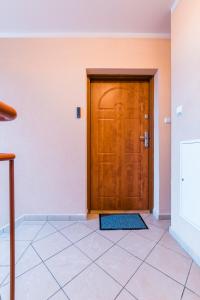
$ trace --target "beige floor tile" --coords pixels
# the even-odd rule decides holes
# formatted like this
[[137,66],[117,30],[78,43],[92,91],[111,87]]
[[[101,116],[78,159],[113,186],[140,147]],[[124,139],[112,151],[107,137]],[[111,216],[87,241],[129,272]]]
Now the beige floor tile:
[[45,260],[55,254],[63,250],[72,244],[71,243],[71,242],[64,237],[63,235],[58,232],[56,232],[44,238],[33,243],[33,246],[39,255],[42,259],[43,260]]
[[85,256],[82,252],[75,247],[74,246],[70,246],[70,247],[64,250],[58,254],[46,261],[46,264],[61,286],[62,286],[68,282],[75,276],[84,269],[91,263],[91,260]]
[[49,221],[49,224],[53,226],[58,230],[60,230],[64,229],[64,228],[69,226],[75,223],[75,221]]
[[161,238],[165,232],[166,231],[162,229],[150,224],[148,224],[148,229],[142,230],[136,230],[135,233],[143,237],[153,241],[158,242]]
[[183,290],[183,286],[179,284],[165,275],[144,263],[129,282],[126,287],[137,299],[142,300],[180,300]]
[[[26,272],[27,272],[41,263],[42,261],[31,246],[29,246],[26,250],[23,255],[17,263],[15,272],[16,276],[17,277],[21,275]],[[9,276],[4,280],[3,284],[8,284],[6,283],[10,282],[10,276]]]
[[115,299],[121,288],[116,282],[97,266],[93,264],[67,285],[64,289],[69,298],[75,300],[108,300]]
[[80,223],[85,225],[89,227],[90,229],[95,230],[99,229],[99,219],[91,219],[84,221],[80,221]]
[[148,257],[146,261],[153,266],[168,275],[175,280],[176,280],[182,284],[185,284],[191,264],[191,260],[175,252],[164,247],[160,246],[157,245],[153,250],[149,257]]
[[98,259],[96,263],[100,266],[108,273],[114,278],[122,285],[125,285],[137,269],[141,263],[141,261],[130,254],[124,250],[117,246],[114,246],[101,257]]
[[140,213],[140,214],[143,219],[144,220],[151,215],[149,214],[151,213]]
[[103,237],[95,232],[93,233],[79,241],[76,245],[88,256],[93,260],[97,259],[100,255],[101,255],[113,245],[113,243]]
[[62,290],[59,290],[58,292],[48,299],[49,300],[68,300],[67,296],[66,296]]
[[38,233],[34,239],[34,241],[37,241],[46,237],[51,234],[56,232],[56,230],[53,226],[48,223],[46,223],[41,229]]
[[80,241],[79,240],[93,232],[89,227],[79,223],[76,223],[72,225],[67,227],[60,231],[71,241],[74,242]]
[[22,257],[19,261],[16,266],[16,276],[18,276],[30,269],[39,264],[42,262],[38,255],[35,252],[31,246],[29,246],[27,250],[25,252]]
[[15,234],[15,239],[17,240],[28,241],[32,241],[35,237],[42,227],[42,225],[31,225],[33,226],[27,225],[23,225],[23,223],[18,227],[17,228]]
[[[194,262],[188,275],[192,260],[167,231],[170,221],[157,221],[150,214],[143,217],[150,229],[137,231],[99,231],[99,220],[96,216],[85,221],[55,221],[45,222],[25,221],[17,229],[16,253],[17,261],[16,273],[17,277],[17,295],[16,300],[64,300],[69,299],[56,282],[53,276],[57,279],[60,285],[64,286],[66,292],[71,300],[149,300],[200,300],[200,268]],[[3,279],[2,288],[3,300],[9,300],[9,284],[9,246],[8,235],[0,234],[0,285]],[[40,257],[46,259],[47,269],[39,257],[30,244],[31,240]],[[183,286],[177,282],[184,283],[189,274],[182,299]],[[122,288],[128,281],[127,290]],[[96,264],[92,264],[92,260],[97,259]],[[148,261],[142,264],[143,259]],[[74,247],[71,242],[76,243]]]
[[115,243],[117,242],[129,233],[131,231],[121,230],[98,230],[97,232],[108,239]]
[[200,268],[197,264],[193,263],[190,272],[186,285],[186,286],[200,296]]
[[10,268],[8,267],[6,267],[0,266],[0,286],[2,282],[3,283],[5,279],[9,273],[10,272]]
[[161,245],[174,251],[188,258],[190,258],[190,257],[181,247],[170,234],[169,232],[166,232],[162,239],[160,240],[159,245]]
[[141,259],[145,259],[146,257],[155,245],[155,242],[151,241],[148,239],[143,238],[143,237],[131,232],[121,240],[120,240],[118,244],[123,248],[125,249],[137,257]]
[[[1,248],[0,255],[0,265],[3,266],[8,266],[10,263],[10,242],[5,240],[6,241],[2,240],[0,242],[0,250]],[[15,246],[16,252],[15,250],[16,261],[18,261],[18,260],[21,256],[27,247],[29,246],[30,242],[28,241],[17,241],[15,242]]]
[[9,232],[4,232],[0,234],[0,241],[5,240],[9,241],[10,240],[10,236]]
[[137,298],[134,297],[128,292],[124,289],[116,299],[117,300],[134,300]]
[[165,229],[163,230],[168,230],[169,226],[170,226],[171,222],[170,220],[160,220],[154,219],[156,218],[152,215],[148,216],[146,219],[145,217],[145,222],[148,224],[146,225],[151,224],[160,228]]
[[[53,277],[47,269],[43,264],[41,264],[28,272],[27,272],[21,276],[18,277],[16,281],[16,300],[42,300],[47,299],[58,290],[59,287]],[[9,284],[4,287],[1,290],[2,299],[8,300],[9,299]]]

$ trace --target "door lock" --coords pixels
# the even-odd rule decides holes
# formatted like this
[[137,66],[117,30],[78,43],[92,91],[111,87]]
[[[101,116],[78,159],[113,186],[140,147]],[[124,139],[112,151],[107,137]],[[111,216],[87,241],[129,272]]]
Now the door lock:
[[147,148],[149,147],[149,135],[148,131],[145,131],[144,134],[144,136],[140,136],[140,140],[143,141],[144,141],[144,145],[146,149]]

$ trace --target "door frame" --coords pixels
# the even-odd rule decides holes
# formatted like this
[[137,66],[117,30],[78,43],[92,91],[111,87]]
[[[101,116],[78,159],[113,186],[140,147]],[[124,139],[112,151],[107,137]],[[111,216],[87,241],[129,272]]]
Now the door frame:
[[150,138],[149,157],[148,184],[149,206],[148,210],[152,213],[154,206],[154,75],[119,75],[87,74],[87,209],[89,214],[91,207],[91,84],[92,80],[98,79],[105,80],[119,80],[123,81],[124,80],[137,81],[141,80],[142,81],[149,81],[149,134]]

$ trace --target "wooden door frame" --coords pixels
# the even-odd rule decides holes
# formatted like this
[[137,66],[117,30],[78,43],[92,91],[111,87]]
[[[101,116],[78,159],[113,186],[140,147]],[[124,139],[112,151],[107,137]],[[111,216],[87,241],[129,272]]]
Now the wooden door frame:
[[150,136],[149,159],[149,174],[148,178],[149,182],[148,183],[149,207],[148,211],[152,212],[154,207],[154,75],[125,75],[95,75],[87,74],[87,208],[89,213],[91,209],[91,84],[92,80],[98,79],[105,80],[122,80],[120,81],[126,80],[135,81],[133,80],[149,81],[149,132]]

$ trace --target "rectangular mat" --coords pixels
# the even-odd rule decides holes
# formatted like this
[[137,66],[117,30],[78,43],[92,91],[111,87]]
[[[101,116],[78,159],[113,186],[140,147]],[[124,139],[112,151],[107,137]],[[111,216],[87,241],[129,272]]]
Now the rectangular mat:
[[140,214],[136,213],[127,213],[129,214],[124,213],[122,214],[100,214],[99,217],[100,226],[100,230],[137,230],[148,229],[147,225],[145,223]]

